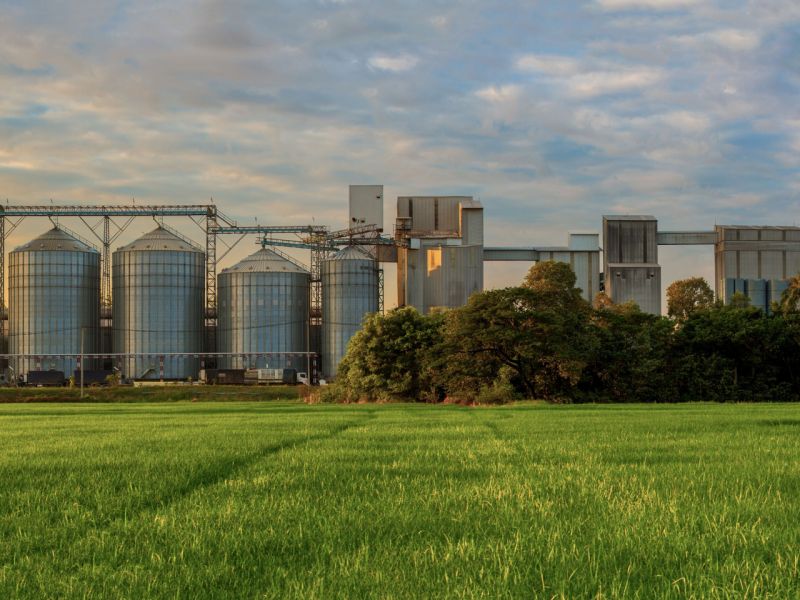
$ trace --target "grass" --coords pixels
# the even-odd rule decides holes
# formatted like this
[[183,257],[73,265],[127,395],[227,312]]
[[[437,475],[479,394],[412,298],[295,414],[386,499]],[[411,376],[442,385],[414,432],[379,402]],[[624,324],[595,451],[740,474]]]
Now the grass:
[[18,404],[0,405],[0,597],[133,598],[357,598],[522,597],[527,598],[798,597],[800,588],[800,408],[791,405],[563,406],[530,405],[496,408],[407,405],[308,406],[296,403],[176,403],[156,404]]

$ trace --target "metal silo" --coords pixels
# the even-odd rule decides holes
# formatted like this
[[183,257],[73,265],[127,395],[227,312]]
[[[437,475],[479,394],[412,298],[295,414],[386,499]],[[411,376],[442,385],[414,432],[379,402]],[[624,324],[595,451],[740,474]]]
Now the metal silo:
[[327,379],[334,378],[339,364],[346,352],[348,343],[354,334],[360,330],[365,315],[378,311],[378,268],[375,259],[366,252],[355,246],[349,246],[323,261],[321,267],[322,289],[322,356],[323,372]]
[[203,351],[204,327],[205,255],[199,248],[160,227],[131,243],[116,250],[112,255],[113,323],[113,348],[115,353],[130,354],[149,354],[150,356],[126,357],[121,360],[121,370],[125,377],[137,379],[176,379],[197,378],[199,369],[198,358],[164,356],[173,353],[198,353]]
[[310,276],[307,270],[269,249],[262,249],[233,266],[222,271],[218,278],[218,327],[217,336],[219,352],[242,353],[268,353],[268,356],[242,356],[220,357],[220,368],[292,368],[306,372],[308,365],[305,357],[284,355],[288,352],[305,352],[307,348]]
[[[8,346],[11,354],[43,355],[48,354],[80,354],[82,336],[84,353],[95,353],[99,351],[100,253],[57,227],[9,253],[9,327]],[[33,370],[55,370],[64,372],[65,377],[70,377],[78,365],[78,358],[32,357],[11,360],[11,365],[17,377]],[[91,369],[94,365],[87,361],[84,368]]]

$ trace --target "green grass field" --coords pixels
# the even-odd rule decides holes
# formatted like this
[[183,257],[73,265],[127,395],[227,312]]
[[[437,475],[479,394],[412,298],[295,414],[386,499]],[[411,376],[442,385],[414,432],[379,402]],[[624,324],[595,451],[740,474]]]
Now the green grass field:
[[0,405],[0,598],[29,597],[108,598],[241,598],[628,597],[797,597],[800,591],[800,405],[559,406],[527,405],[497,408],[409,405],[310,406],[297,403],[175,403],[155,404],[34,404]]

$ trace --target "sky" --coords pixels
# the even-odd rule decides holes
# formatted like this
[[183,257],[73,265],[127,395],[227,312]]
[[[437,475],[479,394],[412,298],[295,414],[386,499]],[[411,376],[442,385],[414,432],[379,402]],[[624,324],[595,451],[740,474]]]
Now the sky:
[[[398,195],[473,195],[485,205],[486,245],[564,245],[569,231],[600,231],[603,213],[654,214],[661,230],[710,229],[715,224],[799,224],[800,185],[800,3],[795,0],[741,0],[427,1],[375,2],[352,0],[282,1],[1,1],[0,12],[0,195],[11,204],[57,203],[214,203],[240,223],[283,224],[314,223],[346,226],[348,184],[384,184],[386,227],[390,232]],[[712,248],[660,248],[663,284],[693,274],[713,278]],[[489,263],[486,268],[487,288],[516,284],[530,265]],[[6,243],[9,249],[46,229],[46,223],[30,221],[17,228]],[[152,228],[154,223],[136,222],[128,231],[129,239]],[[228,255],[232,261],[255,248],[248,244]]]

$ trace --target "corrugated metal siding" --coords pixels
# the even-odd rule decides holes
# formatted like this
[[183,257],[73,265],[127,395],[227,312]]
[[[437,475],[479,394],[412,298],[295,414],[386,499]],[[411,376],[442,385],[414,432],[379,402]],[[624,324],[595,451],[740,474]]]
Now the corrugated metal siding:
[[310,276],[306,273],[286,272],[222,272],[218,278],[218,347],[220,352],[247,353],[270,353],[269,357],[220,357],[220,368],[287,368],[306,369],[306,358],[287,356],[286,352],[305,352],[307,348]]
[[456,233],[460,232],[461,228],[460,216],[460,205],[461,197],[442,197],[434,199],[436,205],[438,210],[437,229],[441,231],[448,231]]
[[747,294],[751,301],[752,306],[756,307],[762,310],[767,311],[769,307],[767,291],[767,282],[762,279],[747,279],[746,284],[747,290]]
[[634,301],[642,311],[654,314],[661,314],[661,295],[660,288],[661,270],[659,266],[654,265],[646,267],[630,267],[614,266],[610,268],[610,275],[606,280],[606,289],[614,303],[622,303]]
[[591,275],[591,253],[585,252],[573,252],[571,255],[571,267],[576,276],[576,284],[582,291],[582,297],[587,300],[592,300],[592,291],[590,285]]
[[793,251],[786,251],[786,274],[787,278],[791,277],[800,273],[800,251],[797,252]]
[[604,265],[617,263],[626,264],[657,263],[657,221],[645,218],[631,220],[623,218],[616,220],[612,217],[605,217],[603,223]]
[[[202,352],[204,344],[205,255],[200,251],[152,250],[135,249],[117,251],[112,254],[114,353],[139,353]],[[161,365],[158,356],[147,358],[129,358],[122,361],[122,372],[127,377],[136,378],[159,379]],[[199,361],[192,357],[164,359],[164,379],[182,379],[198,377]]]
[[413,208],[412,229],[416,231],[432,231],[436,230],[436,211],[433,199],[429,199],[413,198]]
[[428,268],[424,288],[422,311],[428,313],[432,308],[443,307],[452,308],[462,306],[468,301],[470,295],[483,290],[483,271],[482,246],[440,246],[427,249]]
[[420,232],[427,232],[440,231],[458,234],[461,230],[460,202],[473,199],[463,196],[424,196],[420,197],[398,197],[398,218],[406,217],[411,218],[411,229]]
[[771,280],[768,285],[769,293],[769,299],[770,303],[775,302],[780,303],[782,296],[783,292],[788,288],[788,281],[784,280]]
[[462,243],[465,245],[483,245],[484,241],[483,230],[484,232],[483,221],[483,209],[470,208],[461,210],[461,225]]
[[365,316],[378,310],[378,277],[377,266],[374,260],[349,258],[344,260],[333,258],[322,262],[322,298],[323,312],[322,335],[322,355],[323,373],[327,379],[333,379],[340,363],[346,352],[347,346],[353,335],[360,330]]
[[738,267],[737,276],[746,279],[760,278],[759,268],[758,251],[738,251]]
[[781,279],[785,278],[784,269],[784,252],[780,251],[765,251],[760,251],[760,277],[763,279]]
[[735,278],[739,276],[738,260],[737,251],[726,251],[722,253],[723,259],[724,271],[721,275],[722,278],[731,277]]
[[[9,293],[9,351],[13,354],[78,354],[81,349],[81,330],[84,330],[84,353],[97,353],[100,349],[100,314],[99,301],[100,273],[99,269],[100,255],[96,251],[38,250],[21,249],[9,253],[8,271]],[[69,377],[77,367],[77,359],[12,359],[11,366],[17,375],[23,375],[31,370],[59,370]],[[96,366],[90,361],[86,361],[86,369]]]
[[784,230],[770,228],[766,229],[760,230],[760,239],[763,240],[779,241],[784,239]]

